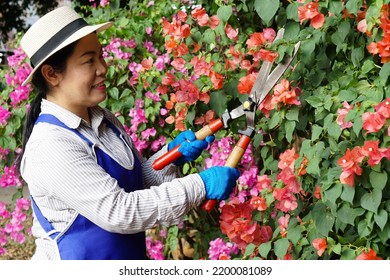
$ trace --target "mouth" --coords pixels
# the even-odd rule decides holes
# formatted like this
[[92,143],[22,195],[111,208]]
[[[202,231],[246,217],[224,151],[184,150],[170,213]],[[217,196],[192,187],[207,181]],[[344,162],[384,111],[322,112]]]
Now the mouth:
[[99,83],[92,86],[93,89],[105,88],[105,81],[103,81]]

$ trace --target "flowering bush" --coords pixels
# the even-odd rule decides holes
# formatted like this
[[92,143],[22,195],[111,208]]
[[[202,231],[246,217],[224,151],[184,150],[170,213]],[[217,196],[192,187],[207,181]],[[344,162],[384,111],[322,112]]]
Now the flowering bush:
[[[94,23],[115,19],[115,26],[100,35],[108,65],[108,99],[102,104],[116,114],[140,151],[148,157],[181,131],[189,128],[196,130],[245,100],[253,85],[262,61],[269,60],[277,63],[292,52],[295,43],[301,40],[301,46],[294,65],[279,82],[257,110],[256,133],[239,166],[241,173],[234,193],[210,213],[195,208],[180,225],[167,228],[156,228],[147,236],[149,257],[155,259],[183,258],[204,259],[389,259],[390,220],[389,144],[390,90],[388,86],[390,42],[389,0],[371,1],[356,0],[342,1],[293,1],[265,0],[243,1],[224,0],[214,1],[170,1],[147,1],[120,7],[119,0],[82,8],[93,15],[89,20]],[[13,166],[13,161],[20,145],[21,126],[32,89],[19,86],[30,70],[22,53],[16,48],[8,69],[0,72],[3,81],[0,105],[0,158],[2,187],[20,187],[22,182]],[[215,165],[223,165],[237,140],[239,130],[246,126],[242,119],[237,119],[227,129],[216,132],[216,140],[195,163],[182,166],[184,175]],[[284,39],[275,41],[276,31],[285,27]]]

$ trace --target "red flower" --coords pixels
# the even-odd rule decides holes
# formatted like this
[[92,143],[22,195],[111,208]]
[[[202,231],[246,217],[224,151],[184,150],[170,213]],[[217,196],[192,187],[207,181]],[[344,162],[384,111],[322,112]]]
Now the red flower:
[[379,148],[379,140],[371,140],[365,142],[363,147],[362,148],[362,153],[363,155],[368,157],[369,158],[367,163],[371,166],[374,166],[378,164],[385,155],[385,151],[388,149],[383,148]]
[[322,256],[327,247],[327,243],[326,238],[317,238],[313,240],[312,244],[313,246],[317,251],[318,256]]
[[264,44],[266,40],[263,33],[259,32],[254,32],[254,33],[250,35],[250,37],[246,42],[248,49],[260,47]]
[[378,113],[382,116],[387,119],[390,118],[390,98],[388,98],[386,99],[374,107],[377,113]]
[[250,205],[253,210],[264,211],[268,208],[268,207],[266,203],[266,199],[264,197],[252,196],[250,200]]
[[301,25],[305,20],[310,20],[310,25],[315,28],[317,29],[322,27],[325,21],[325,18],[323,14],[318,11],[318,3],[311,2],[307,4],[308,5],[298,7],[298,17],[300,21]]
[[357,260],[382,260],[382,258],[381,257],[377,257],[376,253],[377,252],[370,248],[369,248],[368,252],[364,252],[357,256],[356,259]]
[[360,147],[355,147],[352,151],[348,148],[345,155],[338,160],[338,165],[342,168],[342,172],[340,176],[340,179],[341,183],[350,185],[352,187],[354,184],[354,178],[355,174],[360,176],[362,173],[362,168],[360,167],[360,163],[361,163],[364,157],[364,155],[363,155]]
[[252,221],[252,209],[249,201],[244,203],[240,203],[237,201],[232,201],[228,204],[226,204],[221,208],[220,223],[220,227],[222,232],[228,236],[231,241],[236,243],[240,249],[244,249],[248,244],[252,243],[258,246],[259,245],[270,240],[273,232],[270,226],[260,226],[256,221]]

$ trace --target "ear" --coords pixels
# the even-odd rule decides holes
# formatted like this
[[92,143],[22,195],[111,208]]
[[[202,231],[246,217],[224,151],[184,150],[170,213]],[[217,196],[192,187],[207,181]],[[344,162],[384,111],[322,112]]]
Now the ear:
[[47,64],[44,64],[41,68],[41,72],[43,76],[49,84],[49,85],[54,86],[58,85],[58,84],[60,80],[60,76],[53,68],[53,67]]

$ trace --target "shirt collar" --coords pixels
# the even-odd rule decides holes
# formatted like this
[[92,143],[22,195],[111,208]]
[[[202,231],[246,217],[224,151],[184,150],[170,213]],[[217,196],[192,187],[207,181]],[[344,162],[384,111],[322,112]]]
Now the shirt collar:
[[[83,123],[87,124],[83,119],[66,109],[52,102],[42,98],[41,109],[41,114],[50,114],[56,117],[71,129],[76,129]],[[102,122],[104,116],[103,109],[97,106],[90,108],[91,125],[94,130],[98,128]]]

